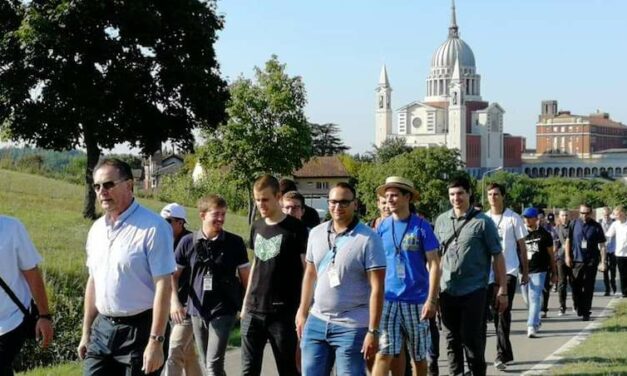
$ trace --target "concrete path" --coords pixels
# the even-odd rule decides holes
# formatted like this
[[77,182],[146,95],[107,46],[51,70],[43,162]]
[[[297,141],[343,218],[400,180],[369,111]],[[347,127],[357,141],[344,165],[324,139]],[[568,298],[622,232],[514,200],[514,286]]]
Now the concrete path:
[[[591,321],[585,323],[571,310],[572,304],[569,290],[568,301],[568,310],[566,315],[559,317],[557,293],[552,292],[550,297],[548,318],[543,319],[542,326],[537,338],[527,338],[526,328],[527,312],[518,289],[514,302],[512,317],[511,340],[514,352],[515,360],[505,371],[498,371],[492,365],[496,352],[496,340],[493,323],[488,323],[486,354],[488,365],[487,375],[524,374],[530,375],[540,374],[554,364],[557,358],[552,355],[566,346],[570,347],[584,339],[586,334],[605,317],[612,315],[612,310],[606,308],[615,297],[603,297],[603,281],[598,278],[593,303]],[[240,349],[232,349],[227,352],[225,364],[227,375],[240,375]],[[262,375],[267,376],[277,375],[275,362],[269,345],[266,345]],[[441,339],[439,367],[441,375],[448,375],[444,338]],[[598,277],[603,277],[599,272]]]

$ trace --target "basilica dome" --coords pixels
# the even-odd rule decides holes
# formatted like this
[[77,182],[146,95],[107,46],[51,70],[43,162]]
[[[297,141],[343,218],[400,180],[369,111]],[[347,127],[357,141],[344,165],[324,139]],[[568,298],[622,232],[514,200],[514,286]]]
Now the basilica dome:
[[468,68],[475,68],[475,59],[474,54],[469,46],[463,40],[456,36],[452,37],[450,37],[437,49],[432,58],[431,64],[431,68],[448,68],[452,69],[459,54],[460,66]]

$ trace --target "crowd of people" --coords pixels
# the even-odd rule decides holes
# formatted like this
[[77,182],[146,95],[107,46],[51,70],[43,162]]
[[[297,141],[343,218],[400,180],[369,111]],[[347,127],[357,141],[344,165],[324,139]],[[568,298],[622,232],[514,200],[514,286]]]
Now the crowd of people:
[[[553,285],[559,296],[559,316],[567,313],[567,286],[572,290],[572,309],[584,322],[590,319],[596,271],[604,272],[605,293],[627,296],[627,222],[623,207],[605,208],[598,223],[592,217],[592,207],[581,204],[577,218],[571,220],[568,210],[559,210],[558,217],[534,207],[525,208],[521,215],[506,207],[506,187],[495,183],[487,185],[488,210],[471,204],[472,192],[468,178],[453,178],[446,187],[451,208],[438,216],[432,225],[416,208],[420,193],[410,180],[396,176],[388,177],[376,190],[380,215],[367,225],[358,219],[358,197],[352,185],[338,182],[328,193],[329,220],[321,223],[316,211],[308,206],[293,181],[263,175],[254,182],[253,196],[260,218],[252,224],[248,241],[224,229],[228,205],[220,195],[209,195],[198,200],[199,230],[188,231],[186,209],[175,203],[166,205],[158,215],[140,205],[134,197],[131,167],[117,159],[103,159],[94,170],[94,190],[105,214],[92,225],[86,240],[88,279],[85,290],[82,336],[77,350],[85,375],[225,375],[225,351],[234,325],[240,319],[242,375],[261,375],[264,349],[269,342],[279,375],[329,375],[334,368],[338,375],[437,375],[441,326],[447,355],[449,375],[463,375],[467,366],[472,375],[486,375],[486,329],[491,321],[497,334],[495,368],[505,370],[516,358],[510,339],[511,309],[518,286],[528,308],[527,337],[537,337]],[[42,275],[38,267],[42,260],[20,221],[1,215],[0,222],[2,262],[0,266],[0,376],[13,375],[12,363],[28,336],[40,338],[42,346],[48,346],[54,334]],[[246,242],[254,255],[249,262]],[[616,268],[620,277],[620,290],[616,283]]]

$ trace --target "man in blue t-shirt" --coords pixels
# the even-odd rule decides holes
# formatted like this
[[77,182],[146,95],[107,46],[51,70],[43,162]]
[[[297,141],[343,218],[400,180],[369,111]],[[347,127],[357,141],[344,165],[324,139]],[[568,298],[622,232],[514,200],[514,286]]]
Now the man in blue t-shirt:
[[438,241],[433,232],[431,225],[425,220],[410,212],[410,202],[417,201],[418,193],[410,180],[400,177],[388,177],[385,183],[377,188],[377,195],[385,197],[392,216],[385,219],[378,228],[377,232],[382,237],[386,258],[385,300],[381,322],[381,334],[379,342],[379,348],[373,372],[374,375],[387,375],[394,358],[401,354],[404,342],[407,347],[415,374],[427,374],[427,356],[430,343],[429,328],[429,319],[435,315],[438,301],[439,271]]

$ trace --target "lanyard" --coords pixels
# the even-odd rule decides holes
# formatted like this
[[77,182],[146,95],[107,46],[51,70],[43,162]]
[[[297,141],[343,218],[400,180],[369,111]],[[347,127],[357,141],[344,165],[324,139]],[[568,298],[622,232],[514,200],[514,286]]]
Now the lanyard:
[[332,255],[331,264],[334,265],[335,264],[335,260],[337,253],[337,239],[342,236],[346,235],[350,230],[348,229],[338,234],[334,237],[333,243],[331,243],[331,234],[332,234],[329,230],[327,233],[327,238],[328,246],[332,253]]
[[452,224],[454,235],[454,240],[457,244],[457,240],[463,228],[469,221],[473,216],[474,218],[474,210],[472,207],[465,215],[466,219],[465,220],[462,224],[459,229],[460,232],[458,233],[456,228],[455,223],[457,220],[457,218],[452,218]]
[[[411,214],[409,218],[408,216],[408,221],[402,236],[399,243],[397,244],[395,233],[395,222],[393,218],[392,219],[392,238],[396,253],[397,256],[399,256],[401,252],[401,249],[403,240],[409,229],[411,221]],[[398,221],[401,222],[402,224],[402,221]]]

